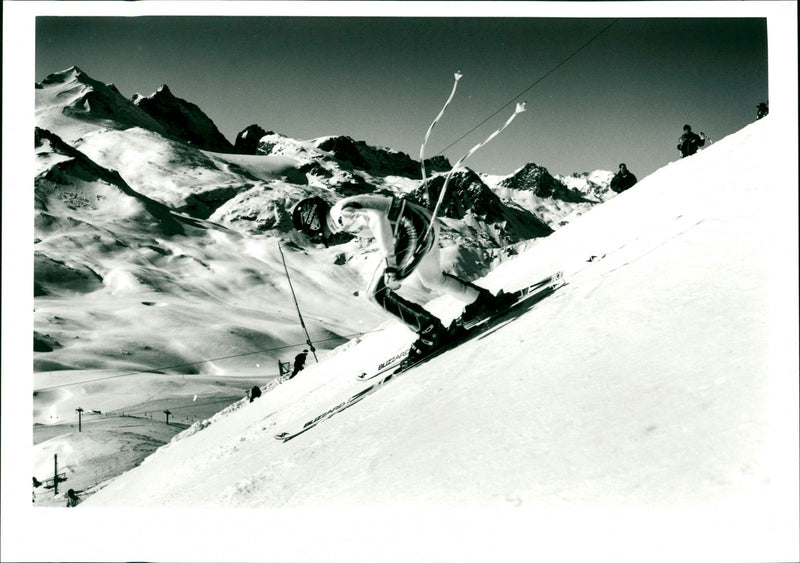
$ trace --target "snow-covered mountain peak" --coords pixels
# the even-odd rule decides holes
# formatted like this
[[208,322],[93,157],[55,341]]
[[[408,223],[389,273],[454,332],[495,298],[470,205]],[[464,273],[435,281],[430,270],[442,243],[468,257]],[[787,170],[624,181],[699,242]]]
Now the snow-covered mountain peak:
[[588,197],[598,201],[604,201],[615,195],[613,191],[610,190],[609,186],[614,174],[613,172],[604,170],[598,170],[591,172],[574,173],[567,176],[557,175],[553,177],[574,192],[578,192]]
[[53,73],[44,78],[41,83],[37,83],[35,87],[40,88],[49,85],[77,81],[81,81],[87,83],[93,83],[97,82],[91,78],[77,66],[73,66],[61,71]]
[[516,171],[509,177],[498,184],[498,188],[529,191],[538,197],[549,198],[556,198],[565,201],[578,203],[581,199],[580,195],[571,191],[561,182],[552,176],[546,168],[532,162],[525,165]]
[[[107,85],[90,77],[76,66],[50,75],[36,85],[36,105],[37,125],[52,130],[69,129],[72,122],[69,118],[80,120],[82,124],[77,127],[72,127],[78,137],[89,131],[102,127],[110,129],[123,129],[131,127],[140,127],[161,134],[165,133],[164,127],[121,95],[116,87]],[[67,140],[71,140],[70,135],[65,135]]]
[[146,100],[150,102],[158,101],[162,104],[171,104],[178,106],[187,103],[185,100],[181,100],[174,95],[167,84],[161,84],[151,95],[144,95],[140,93],[136,93],[130,100],[138,105],[142,102]]
[[324,156],[318,152],[315,141],[304,141],[293,139],[280,133],[272,132],[267,132],[259,139],[257,149],[259,154],[270,155],[290,156],[299,159],[305,157]]
[[[109,86],[92,78],[76,66],[74,66],[59,72],[53,73],[44,78],[41,82],[35,84],[36,90],[42,90],[47,89],[56,94],[61,98],[67,98],[70,93],[78,93],[83,94],[89,91],[95,91],[104,92],[107,90],[116,94],[115,90],[111,90]],[[41,100],[52,102],[51,98],[43,98],[39,95],[37,98],[37,105],[41,105]],[[75,101],[73,97],[66,102],[61,102],[62,106]]]
[[233,146],[222,134],[210,118],[195,104],[175,96],[166,84],[162,84],[151,96],[135,96],[133,103],[163,125],[168,134],[203,149],[217,152],[230,153],[235,152]]

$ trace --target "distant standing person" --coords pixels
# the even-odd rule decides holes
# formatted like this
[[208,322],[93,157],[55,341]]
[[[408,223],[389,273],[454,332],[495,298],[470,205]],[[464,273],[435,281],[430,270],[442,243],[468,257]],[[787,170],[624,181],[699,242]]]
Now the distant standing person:
[[69,489],[67,493],[67,500],[66,507],[73,507],[77,506],[80,502],[76,492],[72,489]]
[[294,360],[294,365],[292,374],[288,377],[291,379],[300,371],[304,369],[305,362],[307,357],[308,351],[306,348],[303,352],[297,355]]
[[625,163],[619,163],[619,170],[613,177],[610,184],[610,188],[615,192],[620,193],[630,188],[637,183],[637,179],[635,175],[628,170]]
[[251,389],[250,394],[250,401],[251,403],[257,398],[261,396],[261,391],[258,385],[256,385]]
[[684,132],[680,138],[677,147],[681,153],[681,157],[691,156],[697,152],[698,148],[704,146],[706,139],[705,134],[702,132],[698,135],[692,131],[691,125],[686,124],[683,128]]

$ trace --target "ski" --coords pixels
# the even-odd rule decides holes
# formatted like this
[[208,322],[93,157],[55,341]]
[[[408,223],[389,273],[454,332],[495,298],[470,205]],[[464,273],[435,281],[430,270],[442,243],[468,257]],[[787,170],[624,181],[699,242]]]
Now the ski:
[[285,442],[298,436],[313,428],[321,422],[331,417],[358,402],[375,391],[381,386],[390,380],[395,376],[394,371],[390,373],[376,382],[342,402],[303,424],[302,428],[294,432],[283,432],[275,435],[275,439]]
[[[462,329],[470,330],[497,315],[502,313],[512,307],[529,297],[532,292],[546,285],[558,282],[561,278],[562,274],[559,272],[514,292],[516,300],[507,307],[500,311],[494,311],[489,315],[479,317],[461,325]],[[409,349],[405,349],[382,362],[375,371],[362,373],[356,376],[357,381],[366,381],[374,378],[392,369],[399,367],[408,356],[410,351]]]
[[356,379],[360,381],[365,381],[371,379],[396,367],[409,355],[409,349],[407,348],[396,354],[379,364],[376,371],[370,372],[365,372],[356,376]]
[[562,273],[560,272],[512,293],[517,298],[506,307],[470,321],[462,325],[463,331],[461,335],[429,354],[419,359],[410,361],[403,361],[392,375],[397,375],[425,363],[466,342],[503,322],[511,315],[522,311],[532,306],[547,297],[566,284],[563,280]]
[[463,329],[470,330],[504,314],[536,296],[541,289],[545,289],[559,284],[563,284],[563,272],[558,272],[554,274],[534,283],[513,292],[515,300],[502,309],[493,311],[485,315],[476,318],[462,324]]
[[275,439],[286,442],[306,432],[325,420],[359,402],[402,374],[455,348],[505,321],[514,314],[533,306],[566,284],[560,272],[512,293],[518,298],[507,307],[484,317],[481,317],[463,325],[463,335],[421,359],[404,364],[408,352],[401,353],[383,363],[376,372],[361,379],[375,381],[364,389],[304,423],[301,428],[293,432],[282,432],[275,435]]

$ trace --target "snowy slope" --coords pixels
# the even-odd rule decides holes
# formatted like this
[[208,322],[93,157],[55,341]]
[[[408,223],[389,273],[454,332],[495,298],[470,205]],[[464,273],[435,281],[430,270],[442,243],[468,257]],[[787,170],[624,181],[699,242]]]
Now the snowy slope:
[[[365,387],[352,377],[410,341],[413,335],[394,323],[340,349],[251,404],[242,403],[189,430],[83,503],[82,507],[232,507],[396,510],[406,524],[411,509],[424,538],[436,536],[450,547],[454,560],[503,555],[502,545],[471,552],[479,537],[442,540],[465,515],[448,511],[480,509],[525,515],[542,529],[578,530],[558,555],[582,552],[579,538],[589,524],[588,538],[606,530],[650,560],[709,560],[703,557],[771,559],[769,538],[797,529],[797,451],[786,450],[786,444],[797,443],[797,429],[783,426],[797,403],[796,355],[784,372],[776,370],[770,320],[778,309],[797,311],[796,296],[768,292],[797,282],[778,278],[786,244],[774,242],[770,201],[786,195],[781,164],[768,142],[773,124],[768,117],[688,158],[668,165],[617,198],[595,208],[495,270],[480,283],[492,288],[515,288],[561,268],[569,285],[514,321],[407,374],[293,441],[281,444],[272,435],[316,416]],[[432,556],[417,543],[393,542],[394,551],[413,561]],[[530,547],[532,556],[563,536],[541,533]],[[688,534],[639,545],[641,537],[660,538],[667,525]],[[455,305],[442,297],[429,305],[444,316],[455,314]],[[628,528],[613,531],[603,516],[613,509]],[[298,552],[325,558],[320,550],[307,547]],[[368,533],[379,534],[376,523],[367,525]],[[442,525],[440,511],[454,519]],[[685,542],[700,535],[701,546]],[[438,521],[438,531],[421,525]],[[517,531],[513,524],[498,537]]]

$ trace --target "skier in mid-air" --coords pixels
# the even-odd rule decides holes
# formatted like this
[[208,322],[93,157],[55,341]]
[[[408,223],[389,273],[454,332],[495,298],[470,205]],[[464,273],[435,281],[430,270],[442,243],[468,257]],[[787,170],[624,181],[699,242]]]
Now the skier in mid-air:
[[413,275],[428,289],[452,296],[466,305],[461,318],[463,322],[503,307],[514,299],[513,295],[500,293],[496,296],[487,290],[448,273],[443,273],[439,261],[438,228],[427,209],[399,198],[376,195],[359,195],[342,199],[332,206],[318,196],[302,200],[294,207],[292,217],[295,228],[309,236],[327,242],[333,234],[343,232],[357,234],[366,229],[374,237],[385,262],[382,272],[376,276],[369,289],[369,297],[386,311],[400,319],[420,336],[412,346],[408,358],[417,359],[424,357],[446,342],[453,334],[440,320],[419,304],[404,298],[396,293],[402,283]]

